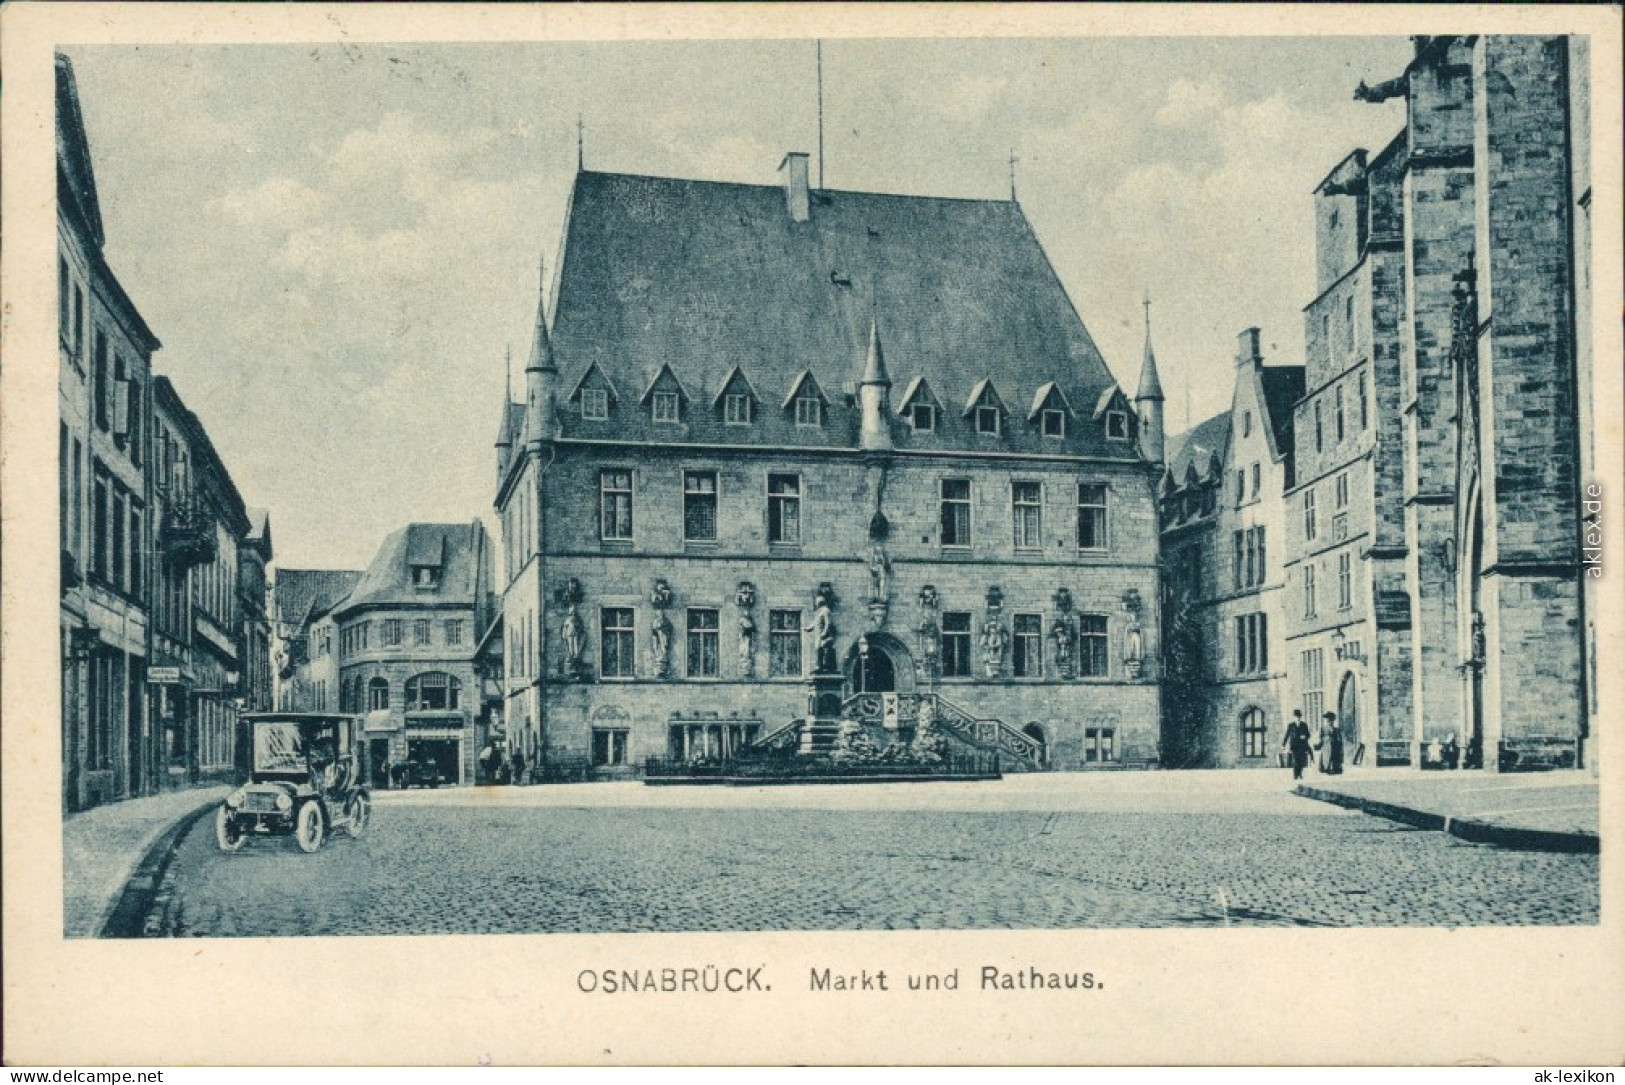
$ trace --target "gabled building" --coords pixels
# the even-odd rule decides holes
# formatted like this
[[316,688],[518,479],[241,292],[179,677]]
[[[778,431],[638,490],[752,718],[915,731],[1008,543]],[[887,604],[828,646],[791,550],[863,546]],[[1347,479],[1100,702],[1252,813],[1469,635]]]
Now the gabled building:
[[383,767],[413,762],[433,767],[444,782],[470,785],[475,779],[474,761],[483,744],[480,676],[476,667],[477,645],[494,609],[488,540],[482,522],[461,524],[413,523],[391,534],[349,593],[312,624],[320,658],[328,657],[328,644],[336,633],[338,711],[364,713],[376,785],[384,786]]
[[1304,367],[1263,364],[1258,328],[1249,328],[1239,336],[1231,408],[1173,439],[1161,490],[1165,640],[1168,663],[1164,699],[1165,764],[1180,767],[1271,767],[1291,707],[1282,650],[1284,628],[1283,551],[1284,494],[1293,484],[1293,406],[1304,393]]
[[508,741],[531,762],[581,758],[608,774],[648,757],[720,756],[762,739],[801,741],[816,698],[836,698],[847,713],[906,735],[923,705],[975,743],[1034,766],[1084,768],[1157,760],[1160,671],[1155,485],[1162,453],[1160,387],[1133,403],[1113,379],[1017,203],[811,189],[804,154],[788,155],[777,187],[584,172],[576,180],[551,291],[542,292],[521,403],[503,403],[497,439]]
[[59,54],[55,60],[59,343],[60,636],[62,659],[63,805],[67,811],[148,792],[160,785],[160,750],[149,715],[144,683],[148,659],[149,584],[153,546],[148,448],[152,354],[161,346],[107,263],[94,172],[73,70],[68,58]]
[[277,569],[272,590],[271,615],[275,645],[272,654],[274,707],[286,711],[336,711],[338,707],[338,677],[335,633],[331,621],[332,609],[346,598],[363,574],[358,570]]

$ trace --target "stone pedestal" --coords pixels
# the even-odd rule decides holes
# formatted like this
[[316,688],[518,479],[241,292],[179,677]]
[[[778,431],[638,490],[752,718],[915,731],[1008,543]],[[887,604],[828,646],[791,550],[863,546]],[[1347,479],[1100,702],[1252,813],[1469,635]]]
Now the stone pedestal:
[[840,728],[842,696],[845,680],[840,673],[828,674],[816,674],[810,677],[806,686],[807,704],[805,723],[801,731],[799,753],[806,755],[826,752],[833,745]]

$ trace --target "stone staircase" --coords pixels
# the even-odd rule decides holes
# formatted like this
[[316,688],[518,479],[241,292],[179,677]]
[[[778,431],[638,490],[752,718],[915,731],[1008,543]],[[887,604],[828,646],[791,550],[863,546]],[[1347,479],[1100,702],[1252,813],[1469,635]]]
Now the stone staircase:
[[[1001,720],[977,716],[937,693],[901,695],[899,722],[917,728],[922,709],[933,715],[930,726],[956,745],[977,753],[997,753],[1007,771],[1023,772],[1044,770],[1042,747],[1035,740]],[[809,720],[798,718],[760,738],[749,749],[763,753],[799,753],[826,754],[833,748],[840,729],[840,720]],[[889,731],[883,717],[883,700],[879,694],[857,694],[843,701],[842,715],[871,727]],[[802,735],[807,727],[813,728],[810,740],[804,744]]]

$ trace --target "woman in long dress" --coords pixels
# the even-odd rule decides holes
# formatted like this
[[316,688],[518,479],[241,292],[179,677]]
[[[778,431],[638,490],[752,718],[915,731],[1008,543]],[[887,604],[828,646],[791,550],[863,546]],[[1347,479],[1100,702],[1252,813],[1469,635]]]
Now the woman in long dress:
[[1326,712],[1323,718],[1320,740],[1317,744],[1320,754],[1318,768],[1323,774],[1334,775],[1341,773],[1343,761],[1343,739],[1334,713]]

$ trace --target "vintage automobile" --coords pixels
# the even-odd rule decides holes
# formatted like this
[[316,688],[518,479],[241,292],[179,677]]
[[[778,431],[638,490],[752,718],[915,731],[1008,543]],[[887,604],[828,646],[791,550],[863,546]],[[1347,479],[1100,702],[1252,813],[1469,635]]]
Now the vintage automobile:
[[321,713],[278,713],[244,715],[241,738],[249,759],[247,780],[227,797],[215,813],[216,842],[221,851],[237,851],[252,836],[291,836],[301,852],[315,853],[330,833],[341,828],[351,837],[360,837],[369,823],[371,807],[359,717]]

